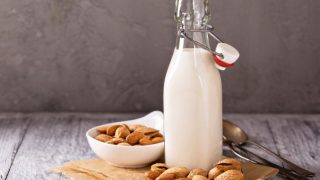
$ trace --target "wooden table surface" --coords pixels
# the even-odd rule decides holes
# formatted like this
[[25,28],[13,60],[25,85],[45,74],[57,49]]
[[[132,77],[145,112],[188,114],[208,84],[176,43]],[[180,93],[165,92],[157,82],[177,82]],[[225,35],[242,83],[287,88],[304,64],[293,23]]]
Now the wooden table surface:
[[[49,171],[50,167],[61,165],[65,162],[91,158],[95,157],[93,153],[86,142],[85,131],[94,126],[110,122],[130,119],[142,116],[144,114],[83,114],[85,113],[71,114],[67,113],[53,114],[42,113],[40,114],[0,114],[0,179],[16,180],[57,179],[64,179],[62,176]],[[250,138],[270,148],[279,153],[284,157],[289,159],[317,173],[317,175],[314,179],[320,179],[320,115],[300,115],[252,114],[228,114],[224,117],[236,123],[248,132]]]

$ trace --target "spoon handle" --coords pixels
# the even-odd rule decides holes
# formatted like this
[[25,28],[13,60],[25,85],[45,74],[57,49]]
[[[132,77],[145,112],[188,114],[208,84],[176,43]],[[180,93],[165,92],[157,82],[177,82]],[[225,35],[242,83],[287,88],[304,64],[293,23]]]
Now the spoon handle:
[[290,178],[294,180],[308,180],[308,179],[302,176],[294,174],[288,169],[284,168],[273,163],[251,152],[249,152],[249,153],[257,158],[262,161],[263,161],[263,163],[243,155],[236,150],[235,147],[239,148],[242,151],[246,153],[248,153],[247,150],[244,149],[239,146],[234,145],[231,141],[227,141],[227,140],[223,142],[230,148],[230,149],[232,153],[233,153],[240,158],[245,160],[256,164],[265,165],[275,168],[279,169],[279,174],[286,177]]
[[241,146],[237,145],[236,147],[247,154],[253,155],[254,156],[258,159],[264,163],[259,162],[259,164],[270,166],[275,168],[279,169],[279,174],[286,177],[296,180],[308,180],[308,178],[304,176],[297,174],[293,171],[289,169],[283,167],[269,161],[256,154],[251,151],[246,149]]
[[232,153],[236,155],[238,157],[242,159],[252,163],[259,164],[259,162],[251,159],[243,155],[238,152],[237,151],[234,147],[233,143],[230,141],[226,141],[225,139],[224,144],[228,145],[228,146]]
[[245,143],[254,145],[259,148],[263,150],[271,155],[276,158],[283,162],[291,169],[297,173],[303,175],[303,176],[312,177],[316,174],[303,168],[286,159],[275,153],[269,149],[255,142],[247,140]]

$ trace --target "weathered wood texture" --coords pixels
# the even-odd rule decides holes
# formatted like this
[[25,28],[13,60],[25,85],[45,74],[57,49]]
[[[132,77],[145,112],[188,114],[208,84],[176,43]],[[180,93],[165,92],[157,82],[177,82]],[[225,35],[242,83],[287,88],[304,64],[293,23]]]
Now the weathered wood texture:
[[271,125],[271,130],[274,136],[275,142],[280,154],[284,157],[289,159],[303,166],[303,167],[307,167],[311,170],[317,173],[316,179],[320,179],[320,116],[310,115],[312,116],[287,116],[280,120],[275,117],[270,116],[268,121]]
[[10,116],[12,117],[8,118],[5,116],[0,116],[0,180],[5,179],[9,171],[13,161],[20,146],[25,136],[25,135],[29,121],[27,118],[17,115],[19,116]]
[[[70,161],[90,158],[94,157],[85,139],[85,133],[87,129],[97,125],[120,120],[130,119],[141,116],[141,114],[111,114],[107,115],[99,114],[94,115],[90,114],[29,114],[25,115],[0,115],[0,171],[1,179],[15,180],[16,179],[63,179],[63,177],[49,171],[49,167],[60,165],[66,162]],[[246,130],[252,139],[266,146],[297,163],[302,165],[316,172],[320,172],[320,145],[319,141],[320,115],[245,115],[231,114],[225,116]]]

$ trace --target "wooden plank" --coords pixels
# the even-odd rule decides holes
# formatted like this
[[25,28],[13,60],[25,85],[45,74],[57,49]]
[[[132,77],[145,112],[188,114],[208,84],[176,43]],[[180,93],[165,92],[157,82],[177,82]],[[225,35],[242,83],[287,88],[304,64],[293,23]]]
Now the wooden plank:
[[[19,128],[27,130],[27,126],[21,125],[21,118],[25,118],[30,119],[30,124],[23,141],[16,155],[11,168],[7,165],[7,171],[10,169],[7,179],[62,179],[58,175],[47,170],[51,167],[63,164],[64,162],[89,158],[94,156],[87,143],[85,137],[85,131],[93,126],[106,123],[112,121],[116,121],[141,117],[141,114],[127,114],[123,115],[113,114],[106,115],[100,114],[95,115],[83,113],[79,114],[45,114],[28,115],[18,118],[14,121],[5,123],[0,121],[0,143],[4,145],[4,151],[1,148],[0,157],[13,158],[9,155],[1,154],[3,152],[10,152],[10,145],[4,144],[7,136],[1,135],[10,133],[19,134]],[[254,115],[248,114],[246,115],[233,114],[224,116],[231,120],[247,131],[250,138],[295,161],[302,164],[313,168],[314,171],[320,172],[319,157],[319,138],[320,116],[302,116]],[[3,133],[3,129],[9,129],[7,133]],[[1,162],[0,170],[5,169]],[[295,142],[296,138],[300,138],[299,142]],[[0,119],[7,116],[0,115]],[[304,154],[301,156],[296,156],[296,154]],[[14,139],[9,141],[17,142]]]
[[320,178],[320,115],[286,115],[284,116],[274,116],[269,118],[269,122],[270,126],[275,138],[275,143],[281,155],[285,158],[287,158],[296,163],[300,165],[317,173],[316,179]]
[[9,115],[1,115],[0,118],[0,180],[4,180],[6,177],[10,169],[12,163],[16,155],[16,153],[24,137],[28,127],[29,120],[19,115],[11,115],[7,114]]
[[90,128],[96,125],[118,120],[131,118],[135,115],[123,115],[119,116],[107,115],[95,115],[85,114],[79,115],[65,114],[61,115],[43,114],[30,117],[32,119],[27,133],[13,163],[7,179],[11,180],[20,179],[28,180],[41,179],[58,179],[63,178],[58,175],[49,171],[48,169],[53,166],[61,165],[66,162],[71,161],[92,158],[94,155],[90,149],[85,137],[85,132]]

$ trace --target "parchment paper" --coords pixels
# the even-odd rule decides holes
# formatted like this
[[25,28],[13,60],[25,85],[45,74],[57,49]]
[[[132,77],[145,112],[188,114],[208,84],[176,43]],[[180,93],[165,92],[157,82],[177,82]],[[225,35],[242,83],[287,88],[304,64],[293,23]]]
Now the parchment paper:
[[[62,166],[52,168],[52,170],[56,172],[61,173],[69,179],[72,180],[145,180],[144,173],[150,169],[150,167],[143,168],[137,169],[128,169],[115,167],[109,164],[105,161],[100,159],[91,159],[89,160],[83,160],[74,162],[70,162],[66,163]],[[277,169],[269,167],[258,165],[251,163],[242,163],[242,169],[244,173],[245,180],[250,180],[265,179],[277,175],[278,171]]]

